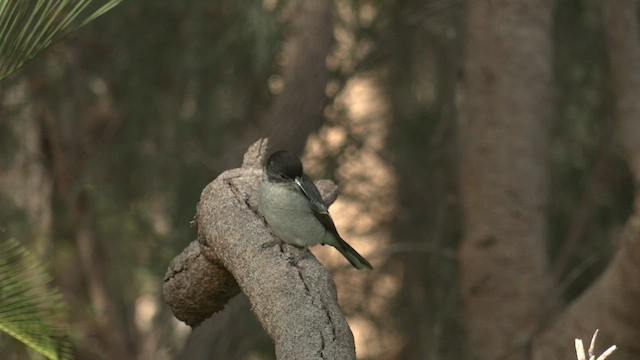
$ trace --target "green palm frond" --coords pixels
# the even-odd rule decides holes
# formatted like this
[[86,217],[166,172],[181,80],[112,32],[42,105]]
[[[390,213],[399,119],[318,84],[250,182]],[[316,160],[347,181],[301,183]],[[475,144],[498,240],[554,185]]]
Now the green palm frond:
[[27,251],[17,240],[0,240],[0,330],[12,336],[21,342],[50,359],[72,359],[72,347],[67,335],[69,328],[66,318],[66,308],[60,293],[50,286],[51,278],[34,256]]
[[26,62],[34,57],[56,41],[78,28],[88,23],[116,6],[122,0],[0,0],[0,80],[4,78],[19,68]]

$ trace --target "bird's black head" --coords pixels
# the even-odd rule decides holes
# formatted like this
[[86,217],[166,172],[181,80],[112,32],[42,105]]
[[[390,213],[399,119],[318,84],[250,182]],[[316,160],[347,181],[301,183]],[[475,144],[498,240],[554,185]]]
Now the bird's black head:
[[271,154],[266,163],[265,167],[267,175],[271,180],[280,181],[292,180],[297,177],[301,177],[303,173],[303,167],[301,161],[292,153],[288,151],[279,151]]

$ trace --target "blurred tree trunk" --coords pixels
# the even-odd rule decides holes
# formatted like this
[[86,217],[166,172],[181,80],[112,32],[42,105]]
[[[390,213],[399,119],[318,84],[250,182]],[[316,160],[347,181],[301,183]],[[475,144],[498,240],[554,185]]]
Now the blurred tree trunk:
[[600,354],[604,349],[614,344],[620,349],[612,356],[615,360],[640,359],[640,312],[637,305],[640,300],[640,117],[640,42],[638,35],[638,0],[624,0],[622,1],[606,1],[604,6],[606,31],[613,88],[616,99],[615,113],[619,124],[620,136],[635,184],[634,209],[633,213],[628,219],[617,240],[619,247],[614,258],[604,273],[578,298],[568,308],[536,342],[534,346],[534,359],[571,358],[573,351],[569,345],[574,338],[589,338],[596,328],[600,329],[596,350],[596,354]]
[[551,83],[552,73],[551,34],[553,1],[500,2],[486,1],[468,1],[467,36],[464,65],[465,92],[461,101],[459,130],[460,172],[459,182],[462,200],[464,234],[460,250],[460,276],[467,328],[471,350],[481,359],[494,359],[504,355],[509,359],[528,359],[527,346],[541,313],[541,305],[547,300],[549,285],[545,242],[547,233],[546,218],[549,168],[547,163],[548,129],[551,112]]
[[[95,218],[81,175],[85,170],[87,159],[96,144],[108,139],[104,136],[97,141],[86,141],[94,134],[99,133],[94,129],[104,124],[92,116],[84,117],[85,123],[83,127],[78,127],[69,132],[65,132],[66,127],[53,112],[46,100],[36,101],[39,108],[38,114],[44,125],[44,133],[48,141],[53,175],[58,195],[61,199],[72,223],[73,239],[77,248],[79,264],[79,268],[84,278],[88,298],[93,314],[95,336],[99,339],[100,348],[89,351],[106,359],[133,359],[133,353],[130,340],[130,333],[125,325],[126,321],[118,307],[118,295],[109,287],[107,273],[109,261],[102,243],[98,239],[94,225]],[[111,134],[106,132],[101,135]]]
[[214,315],[192,330],[182,350],[178,359],[183,360],[204,360],[216,358],[225,359],[241,359],[246,358],[251,354],[259,353],[261,348],[265,353],[270,346],[269,353],[274,353],[272,341],[258,322],[250,309],[250,304],[247,297],[241,293],[233,298],[220,313]]
[[[389,311],[397,323],[395,331],[402,336],[402,346],[396,357],[400,359],[432,359],[463,358],[464,348],[460,347],[462,337],[458,322],[456,277],[455,262],[443,255],[454,248],[459,236],[459,219],[456,202],[455,163],[456,150],[455,145],[455,90],[461,68],[461,24],[456,7],[450,2],[412,0],[392,2],[388,35],[383,38],[382,47],[390,56],[390,70],[383,80],[388,86],[387,92],[391,106],[393,123],[390,129],[388,149],[393,152],[393,164],[397,179],[397,213],[394,217],[392,227],[394,240],[411,243],[410,250],[397,256],[397,262],[391,262],[388,269],[377,269],[376,273],[386,273],[402,268],[402,285]],[[432,95],[425,95],[431,87],[435,90]],[[427,245],[431,251],[417,250]]]
[[[48,258],[52,247],[52,211],[51,206],[53,187],[53,181],[46,164],[41,127],[35,116],[35,109],[26,78],[14,76],[3,81],[0,97],[2,102],[0,106],[2,124],[0,128],[0,153],[4,154],[0,162],[0,218],[4,220],[0,225],[0,229],[10,231],[3,236],[12,236],[36,251],[38,255]],[[13,228],[25,223],[24,228]]]
[[241,136],[236,138],[231,137],[227,142],[216,165],[220,172],[238,165],[247,147],[260,138],[268,138],[271,149],[276,150],[285,148],[296,153],[301,153],[304,149],[308,136],[322,126],[324,119],[323,111],[327,101],[325,90],[330,74],[326,66],[326,59],[330,52],[333,44],[333,21],[331,11],[331,2],[326,0],[314,1],[293,0],[292,4],[293,8],[290,30],[285,33],[286,38],[281,55],[285,62],[282,67],[282,91],[275,98],[268,111],[258,124],[244,129]]

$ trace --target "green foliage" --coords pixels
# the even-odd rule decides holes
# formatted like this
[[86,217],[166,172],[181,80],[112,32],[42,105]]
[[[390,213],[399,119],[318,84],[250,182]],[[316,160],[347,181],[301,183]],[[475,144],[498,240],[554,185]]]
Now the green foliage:
[[[98,1],[86,0],[22,0],[18,1],[6,0],[0,0],[0,80],[6,77],[18,69],[26,62],[34,57],[58,40],[76,29],[88,23],[117,5],[122,0],[102,0]],[[95,8],[91,6],[98,2],[102,3]]]
[[0,240],[0,330],[12,336],[26,345],[50,359],[72,359],[72,346],[67,336],[68,326],[65,317],[66,310],[60,293],[55,289],[49,286],[51,279],[42,265],[16,239]]

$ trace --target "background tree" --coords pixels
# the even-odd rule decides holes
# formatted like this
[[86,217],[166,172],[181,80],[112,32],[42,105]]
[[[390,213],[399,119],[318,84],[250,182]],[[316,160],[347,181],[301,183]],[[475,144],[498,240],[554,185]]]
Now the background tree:
[[460,280],[465,309],[466,324],[472,349],[485,360],[506,356],[515,359],[527,359],[526,342],[536,329],[545,301],[550,301],[546,249],[549,166],[548,161],[549,135],[548,126],[551,113],[551,25],[552,1],[501,4],[480,1],[469,3],[467,22],[467,44],[465,48],[464,87],[459,123],[460,169],[460,189],[464,234],[460,249]]

